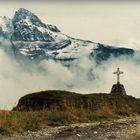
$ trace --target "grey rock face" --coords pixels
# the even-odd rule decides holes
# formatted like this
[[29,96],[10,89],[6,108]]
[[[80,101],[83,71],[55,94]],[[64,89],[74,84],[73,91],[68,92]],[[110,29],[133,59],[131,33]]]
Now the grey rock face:
[[[14,17],[12,21],[14,29],[14,31],[11,38],[14,41],[51,41],[55,40],[48,34],[50,33],[45,32],[45,29],[47,29],[47,26],[43,23],[41,21],[38,17],[29,11],[25,9],[22,8],[20,9],[16,12]],[[42,30],[43,30],[44,28],[44,32],[39,31]]]

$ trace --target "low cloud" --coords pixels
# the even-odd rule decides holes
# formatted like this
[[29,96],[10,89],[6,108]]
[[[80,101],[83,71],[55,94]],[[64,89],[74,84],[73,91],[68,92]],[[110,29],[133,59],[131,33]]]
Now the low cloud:
[[[7,49],[3,50],[1,47],[0,52],[0,87],[1,91],[0,92],[0,108],[5,109],[10,109],[17,104],[19,98],[29,93],[45,90],[67,90],[82,93],[109,93],[113,84],[116,83],[116,76],[112,74],[118,66],[125,73],[121,77],[121,81],[124,85],[128,94],[136,97],[140,97],[140,86],[139,88],[140,82],[139,78],[140,72],[140,66],[138,54],[132,59],[127,57],[113,58],[107,61],[102,63],[101,65],[97,65],[95,61],[88,58],[88,57],[84,56],[80,59],[72,63],[69,68],[64,66],[60,63],[52,60],[45,60],[40,63],[36,64],[25,65],[21,65],[21,64],[17,62],[15,58],[10,55],[12,54],[7,53]],[[4,48],[6,48],[6,44],[5,46]]]

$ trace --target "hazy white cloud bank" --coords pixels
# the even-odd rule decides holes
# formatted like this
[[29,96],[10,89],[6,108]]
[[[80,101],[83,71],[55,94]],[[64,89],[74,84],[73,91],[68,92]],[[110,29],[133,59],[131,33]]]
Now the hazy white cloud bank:
[[19,98],[26,94],[43,90],[66,90],[78,92],[83,93],[97,93],[102,92],[109,93],[111,89],[112,84],[116,83],[116,76],[112,74],[119,66],[124,73],[121,77],[121,83],[123,83],[126,89],[127,93],[136,97],[140,97],[139,93],[140,89],[139,84],[140,86],[139,74],[140,76],[140,65],[136,60],[134,61],[128,58],[124,58],[114,59],[113,58],[99,66],[97,66],[94,60],[90,60],[86,57],[81,58],[78,62],[73,63],[70,68],[64,67],[61,63],[57,63],[51,60],[47,61],[43,61],[37,65],[22,66],[12,57],[1,48],[0,49],[0,108],[12,108],[17,102]]

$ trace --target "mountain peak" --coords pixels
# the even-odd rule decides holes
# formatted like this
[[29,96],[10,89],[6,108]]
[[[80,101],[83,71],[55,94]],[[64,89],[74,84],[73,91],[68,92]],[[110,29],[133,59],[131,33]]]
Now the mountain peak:
[[36,15],[29,11],[23,8],[21,8],[17,11],[16,11],[15,15],[12,21],[14,29],[14,32],[12,36],[12,40],[16,40],[29,41],[48,41],[53,40],[52,38],[46,30],[47,29],[47,25],[42,22]]
[[31,23],[37,26],[45,27],[47,26],[43,23],[41,21],[37,16],[28,10],[23,8],[20,8],[19,10],[15,12],[15,15],[13,19],[13,24],[14,24],[18,22],[25,22],[25,21],[29,23]]
[[28,10],[24,8],[19,8],[17,12],[16,10],[16,13],[21,13],[30,14],[34,14]]
[[19,9],[19,10],[15,12],[14,20],[16,18],[18,18],[18,20],[25,19],[28,17],[29,18],[36,16],[33,14],[33,13],[26,9],[22,8]]

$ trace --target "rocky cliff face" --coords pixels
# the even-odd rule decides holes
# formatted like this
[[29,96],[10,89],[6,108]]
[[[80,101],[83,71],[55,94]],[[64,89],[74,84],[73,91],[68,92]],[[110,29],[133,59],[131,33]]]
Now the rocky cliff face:
[[41,22],[41,21],[37,16],[25,9],[22,8],[18,10],[15,14],[14,18],[12,20],[13,25],[14,29],[14,31],[11,37],[12,40],[15,41],[31,41],[29,42],[34,41],[48,41],[46,42],[54,41],[54,40],[51,35],[48,35],[50,34],[46,31],[48,26]]

